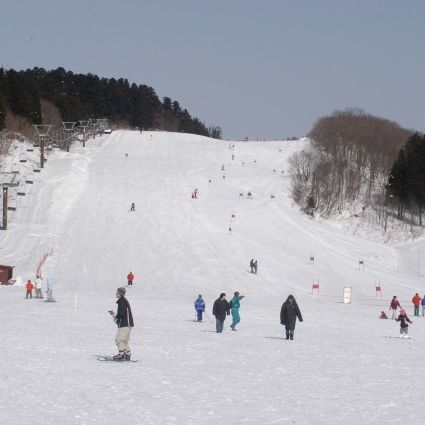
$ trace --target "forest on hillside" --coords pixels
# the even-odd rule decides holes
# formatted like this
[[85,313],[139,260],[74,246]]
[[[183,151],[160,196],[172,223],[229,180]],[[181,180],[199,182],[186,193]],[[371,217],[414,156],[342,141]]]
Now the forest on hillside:
[[61,67],[50,71],[38,67],[22,71],[0,68],[0,130],[24,131],[34,124],[52,124],[52,119],[63,121],[78,121],[90,118],[107,118],[109,122],[118,126],[143,129],[153,129],[191,133],[217,138],[221,138],[221,127],[207,127],[199,118],[191,116],[187,109],[182,108],[178,101],[165,96],[161,101],[153,88],[146,85],[130,84],[127,79],[102,78],[93,74],[76,74]]
[[291,196],[306,214],[313,215],[317,213],[324,217],[330,217],[349,211],[356,213],[364,211],[370,207],[376,213],[377,223],[386,230],[389,216],[411,224],[422,226],[425,207],[425,137],[411,130],[403,128],[395,122],[371,115],[360,109],[336,111],[330,115],[319,118],[308,135],[312,143],[309,148],[294,154],[290,159],[292,175]]

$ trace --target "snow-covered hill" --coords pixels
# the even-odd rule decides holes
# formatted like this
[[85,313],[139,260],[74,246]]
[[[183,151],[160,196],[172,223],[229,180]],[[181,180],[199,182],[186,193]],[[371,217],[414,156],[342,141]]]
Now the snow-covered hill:
[[[381,309],[387,310],[391,296],[396,294],[411,314],[411,298],[416,291],[424,295],[424,241],[393,246],[353,236],[338,230],[335,225],[300,215],[288,196],[289,178],[287,160],[294,151],[304,148],[308,141],[262,142],[238,142],[218,141],[185,134],[117,131],[66,152],[53,152],[27,197],[19,199],[17,211],[10,214],[9,230],[0,234],[1,263],[15,265],[15,275],[31,280],[42,253],[53,250],[42,271],[53,280],[56,303],[25,299],[24,286],[0,287],[3,353],[0,369],[1,423],[22,424],[281,424],[364,424],[420,422],[422,397],[420,387],[423,379],[422,354],[425,348],[425,319],[414,318],[410,331],[413,340],[386,338],[399,334],[395,322],[376,319]],[[127,291],[136,324],[131,337],[132,354],[140,363],[100,363],[95,355],[115,353],[115,327],[106,310],[115,309],[115,290],[126,283],[125,277],[130,270],[136,275],[134,286]],[[241,322],[238,332],[227,331],[216,335],[213,322],[194,323],[193,301],[202,293],[210,316],[213,302],[223,290],[230,296],[236,290],[247,296],[241,303]],[[289,294],[296,296],[305,321],[297,324],[294,342],[284,340],[279,318],[281,304]],[[342,304],[343,286],[352,286],[353,303]],[[258,275],[249,274],[249,259],[258,259]],[[320,296],[311,294],[312,280],[320,282]],[[381,282],[383,298],[375,296],[375,282]],[[136,204],[136,212],[129,212],[131,202]],[[196,187],[199,199],[190,197]],[[364,261],[364,270],[359,270],[359,260]],[[315,265],[308,264],[314,254]]]

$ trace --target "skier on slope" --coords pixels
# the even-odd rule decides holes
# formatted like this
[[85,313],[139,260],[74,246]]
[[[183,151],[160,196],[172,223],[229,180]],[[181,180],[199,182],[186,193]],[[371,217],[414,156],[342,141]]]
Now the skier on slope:
[[126,291],[126,287],[121,287],[117,289],[116,296],[118,299],[116,303],[118,304],[117,313],[114,315],[113,311],[109,311],[118,327],[118,330],[116,335],[115,342],[119,350],[118,354],[114,355],[113,359],[118,361],[125,360],[130,360],[131,354],[129,343],[131,329],[134,325],[130,304],[125,297]]
[[398,317],[395,321],[400,321],[400,333],[399,338],[409,338],[408,335],[408,323],[412,324],[412,323],[408,317],[406,311],[402,308]]
[[240,295],[240,294],[237,290],[235,293],[234,291],[234,296],[230,302],[230,306],[232,318],[232,322],[231,329],[236,332],[236,326],[240,321],[239,311],[240,305],[240,300],[242,300],[245,296]]
[[40,275],[37,275],[35,282],[36,298],[39,299],[43,299],[42,289],[42,285],[43,281]]
[[135,203],[133,203],[135,202],[131,203],[131,206],[130,211],[135,211]]
[[32,280],[28,280],[26,286],[26,298],[27,300],[29,296],[32,300],[32,291],[34,287],[33,283],[30,281]]
[[294,297],[291,295],[289,295],[286,300],[283,304],[281,308],[280,319],[281,324],[285,326],[286,334],[286,339],[289,339],[293,340],[296,320],[297,316],[300,322],[304,322],[299,308]]
[[132,286],[133,284],[134,276],[132,272],[130,271],[128,275],[127,276],[127,282],[128,286]]
[[425,294],[421,301],[422,309],[422,316],[425,316]]
[[250,261],[250,266],[251,272],[253,275],[254,271],[254,261],[252,258]]
[[197,322],[202,322],[202,316],[205,311],[205,303],[202,297],[202,295],[198,295],[198,298],[195,300],[194,305],[197,315]]
[[412,302],[414,305],[414,316],[419,316],[419,308],[421,304],[421,298],[417,292],[413,298],[412,297]]
[[396,319],[397,315],[397,309],[400,308],[401,310],[401,306],[398,300],[397,301],[397,296],[393,296],[393,297],[390,304],[390,311],[392,311],[392,319]]

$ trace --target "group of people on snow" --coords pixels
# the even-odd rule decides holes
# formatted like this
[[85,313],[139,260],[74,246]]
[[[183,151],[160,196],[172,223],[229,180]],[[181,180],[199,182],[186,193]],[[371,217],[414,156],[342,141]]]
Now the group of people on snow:
[[[213,314],[216,320],[216,333],[222,333],[224,328],[224,323],[227,316],[232,315],[232,323],[230,327],[232,331],[237,331],[236,327],[240,322],[240,317],[239,312],[240,306],[240,302],[245,296],[240,294],[239,291],[235,291],[232,299],[228,303],[225,293],[221,293],[218,299],[216,299],[213,305]],[[296,321],[297,317],[301,323],[303,319],[298,305],[293,295],[289,295],[282,305],[280,313],[280,321],[281,325],[285,326],[286,339],[293,340]],[[197,295],[199,297],[195,300],[194,305],[197,315],[197,322],[202,322],[202,316],[205,311],[206,304],[201,295]]]
[[[398,302],[397,296],[393,296],[393,297],[390,303],[390,310],[392,313],[391,319],[393,319],[400,323],[400,333],[399,337],[403,337],[408,338],[408,323],[413,324],[408,317],[405,309],[402,308],[399,301]],[[414,316],[420,316],[420,306],[422,306],[422,316],[425,316],[425,294],[422,299],[418,292],[412,297],[412,302],[414,306]],[[384,311],[381,311],[380,318],[383,319],[388,319]],[[400,309],[399,313],[396,312]]]
[[[26,299],[30,298],[31,300],[33,297],[32,292],[34,288],[35,290],[35,298],[38,299],[43,299],[42,286],[43,281],[41,277],[42,276],[37,275],[37,276],[34,283],[29,279],[26,284]],[[48,291],[51,290],[48,287]],[[48,296],[50,293],[49,291]]]
[[257,274],[258,266],[258,261],[253,259],[251,259],[250,262],[250,272],[254,274]]

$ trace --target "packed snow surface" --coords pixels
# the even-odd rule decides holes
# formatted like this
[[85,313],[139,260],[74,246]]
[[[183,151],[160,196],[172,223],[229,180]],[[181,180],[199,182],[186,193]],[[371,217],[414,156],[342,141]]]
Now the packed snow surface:
[[[14,274],[21,277],[14,286],[0,286],[2,359],[0,365],[0,424],[118,424],[377,424],[422,423],[423,417],[425,319],[413,316],[411,297],[417,292],[424,295],[424,242],[390,245],[349,234],[324,221],[301,215],[288,196],[289,177],[287,160],[293,152],[305,148],[309,141],[241,142],[218,141],[185,134],[118,131],[73,147],[70,153],[53,151],[25,195],[17,198],[17,210],[9,213],[9,229],[0,234],[1,263],[15,266]],[[135,273],[134,286],[127,290],[135,321],[130,343],[136,363],[98,362],[95,355],[114,355],[116,327],[107,311],[116,308],[116,288],[125,285],[128,271]],[[236,333],[229,330],[230,318],[226,320],[223,334],[216,334],[211,307],[221,291],[231,297],[235,289],[247,297],[241,301],[241,322]],[[34,278],[40,256],[53,249],[42,269],[44,278],[53,279],[55,303],[25,299],[24,282]],[[305,321],[296,325],[294,341],[286,341],[279,317],[281,305],[289,294],[295,295]],[[388,311],[390,297],[396,294],[414,322],[409,328],[410,340],[397,339],[399,328],[395,321],[377,319],[381,310]],[[201,323],[195,323],[194,301],[199,293],[206,299],[208,317]],[[352,304],[343,304],[343,286],[352,286]],[[258,275],[250,274],[249,259],[258,259]],[[310,292],[314,280],[319,282],[320,294]],[[375,295],[375,283],[380,283],[383,297]],[[199,199],[190,197],[196,187]],[[129,212],[133,201],[137,211]]]

